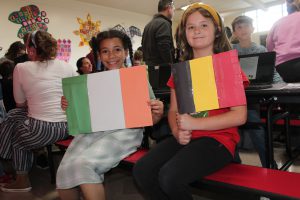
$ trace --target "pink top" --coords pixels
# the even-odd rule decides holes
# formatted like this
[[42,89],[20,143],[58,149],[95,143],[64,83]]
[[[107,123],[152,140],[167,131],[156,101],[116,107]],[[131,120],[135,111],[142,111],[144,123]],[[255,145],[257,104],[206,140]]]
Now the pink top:
[[294,13],[289,15],[279,20],[274,24],[267,37],[267,47],[268,51],[274,51],[277,53],[276,58],[276,66],[287,61],[300,57],[300,12],[296,12]]

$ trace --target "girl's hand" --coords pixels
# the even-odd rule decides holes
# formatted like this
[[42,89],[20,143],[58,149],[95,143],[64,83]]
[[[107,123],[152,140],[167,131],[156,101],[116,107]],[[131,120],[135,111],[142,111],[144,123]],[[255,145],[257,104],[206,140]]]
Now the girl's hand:
[[178,128],[178,129],[185,130],[192,130],[192,121],[194,118],[187,114],[181,114],[177,113],[176,116],[176,120]]
[[191,140],[191,135],[192,137],[191,131],[186,130],[182,130],[178,129],[178,130],[174,135],[177,140],[179,144],[184,145],[188,144]]
[[63,97],[62,95],[61,100],[61,107],[64,112],[67,108],[68,106],[68,103],[64,95]]
[[151,108],[153,122],[154,124],[158,122],[162,117],[163,116],[164,106],[162,101],[156,100],[151,100],[148,102]]

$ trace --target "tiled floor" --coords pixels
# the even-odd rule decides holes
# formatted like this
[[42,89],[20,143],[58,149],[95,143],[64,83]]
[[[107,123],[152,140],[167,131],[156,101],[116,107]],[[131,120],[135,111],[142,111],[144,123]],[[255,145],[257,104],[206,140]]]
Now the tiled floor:
[[[50,179],[49,175],[48,170],[43,170],[36,168],[34,168],[31,173],[31,178],[33,189],[31,192],[19,193],[6,193],[0,192],[0,200],[59,200],[56,190],[55,192],[55,186],[50,184]],[[132,177],[129,172],[119,169],[115,169],[108,173],[106,176],[105,186],[106,190],[107,200],[142,200],[144,199],[135,186]],[[221,200],[225,199],[238,200],[242,199],[245,200],[252,199],[249,197],[242,197],[237,195],[229,197],[204,191],[200,193],[196,191],[194,200]],[[255,152],[247,151],[243,151],[240,153],[243,163],[246,164],[260,166],[260,162],[258,156]],[[287,157],[283,146],[275,148],[275,157],[277,162],[280,167]],[[300,172],[300,159],[295,162],[289,170],[295,172]],[[57,162],[61,157],[61,155],[56,156]],[[202,197],[198,196],[201,195]]]

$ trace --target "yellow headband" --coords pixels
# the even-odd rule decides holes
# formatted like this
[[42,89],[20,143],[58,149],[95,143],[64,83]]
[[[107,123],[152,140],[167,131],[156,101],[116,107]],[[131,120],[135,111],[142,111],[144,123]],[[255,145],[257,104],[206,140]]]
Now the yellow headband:
[[190,11],[190,10],[198,8],[202,8],[208,11],[213,17],[217,23],[218,26],[221,26],[220,21],[220,19],[215,9],[210,6],[206,4],[200,3],[194,3],[188,7],[184,13],[184,15]]

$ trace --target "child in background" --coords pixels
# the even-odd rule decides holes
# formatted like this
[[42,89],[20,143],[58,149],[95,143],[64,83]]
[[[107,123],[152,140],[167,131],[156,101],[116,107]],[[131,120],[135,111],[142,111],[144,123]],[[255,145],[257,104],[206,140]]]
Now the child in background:
[[[254,29],[251,18],[247,16],[238,16],[233,20],[232,25],[233,33],[236,39],[240,42],[232,45],[234,49],[237,49],[239,55],[245,55],[250,54],[267,52],[267,50],[264,46],[256,44],[257,43],[252,42],[251,38],[252,32],[253,34]],[[241,135],[243,140],[244,134],[247,134],[251,140],[254,147],[257,152],[258,152],[262,167],[268,167],[266,161],[265,135],[266,133],[263,127],[259,126],[257,129],[252,129],[242,130],[243,135]],[[248,105],[248,110],[247,115],[248,122],[260,122],[260,109],[259,105],[255,105],[251,104],[252,105]],[[282,82],[282,80],[278,73],[277,73],[275,69],[273,80],[274,83],[278,82]],[[235,161],[236,162],[240,163],[241,161],[237,150]],[[276,165],[275,161],[273,161],[273,164]]]
[[[171,77],[167,84],[171,87],[170,107],[168,115],[169,123],[174,137],[170,137],[157,144],[150,152],[135,164],[133,172],[137,183],[141,188],[151,199],[156,200],[168,199],[173,200],[189,200],[193,199],[191,194],[188,189],[189,184],[202,178],[224,167],[232,161],[236,145],[239,141],[239,135],[236,127],[245,123],[247,114],[247,110],[246,105],[232,107],[215,110],[207,111],[207,117],[199,118],[195,118],[188,114],[179,114],[177,106],[173,77]],[[184,12],[179,26],[177,43],[183,51],[180,61],[184,61],[203,57],[230,50],[231,48],[226,35],[221,17],[214,9],[208,5],[199,3],[194,3]],[[243,78],[246,84],[249,82],[243,74]]]
[[[253,24],[253,20],[250,17],[246,16],[239,16],[234,19],[232,23],[233,35],[238,41],[238,43],[232,45],[233,49],[237,49],[239,55],[245,55],[250,54],[267,52],[267,50],[264,46],[257,44],[252,41],[251,36],[254,30]],[[283,81],[282,79],[275,69],[273,79],[273,83],[282,83]]]
[[[85,199],[94,200],[101,200],[105,199],[104,186],[103,188],[104,174],[117,165],[120,161],[132,153],[136,151],[141,144],[143,136],[143,128],[134,128],[132,129],[125,129],[106,131],[95,132],[87,134],[82,134],[76,135],[64,156],[57,173],[57,187],[61,200],[78,200],[80,196],[79,189],[80,189]],[[131,52],[130,58],[132,58],[132,47],[130,39],[128,36],[120,31],[114,30],[110,30],[108,31],[100,32],[97,36],[97,47],[101,60],[106,68],[106,70],[111,70],[124,68],[124,62],[129,52]],[[150,100],[149,105],[151,106],[153,122],[155,123],[159,121],[163,113],[163,105],[161,101],[155,100]],[[62,97],[62,108],[65,110],[67,106],[67,101]],[[149,87],[149,91],[153,99],[154,97],[151,87]]]
[[133,66],[139,66],[144,64],[143,59],[143,52],[140,50],[136,50],[133,56]]

